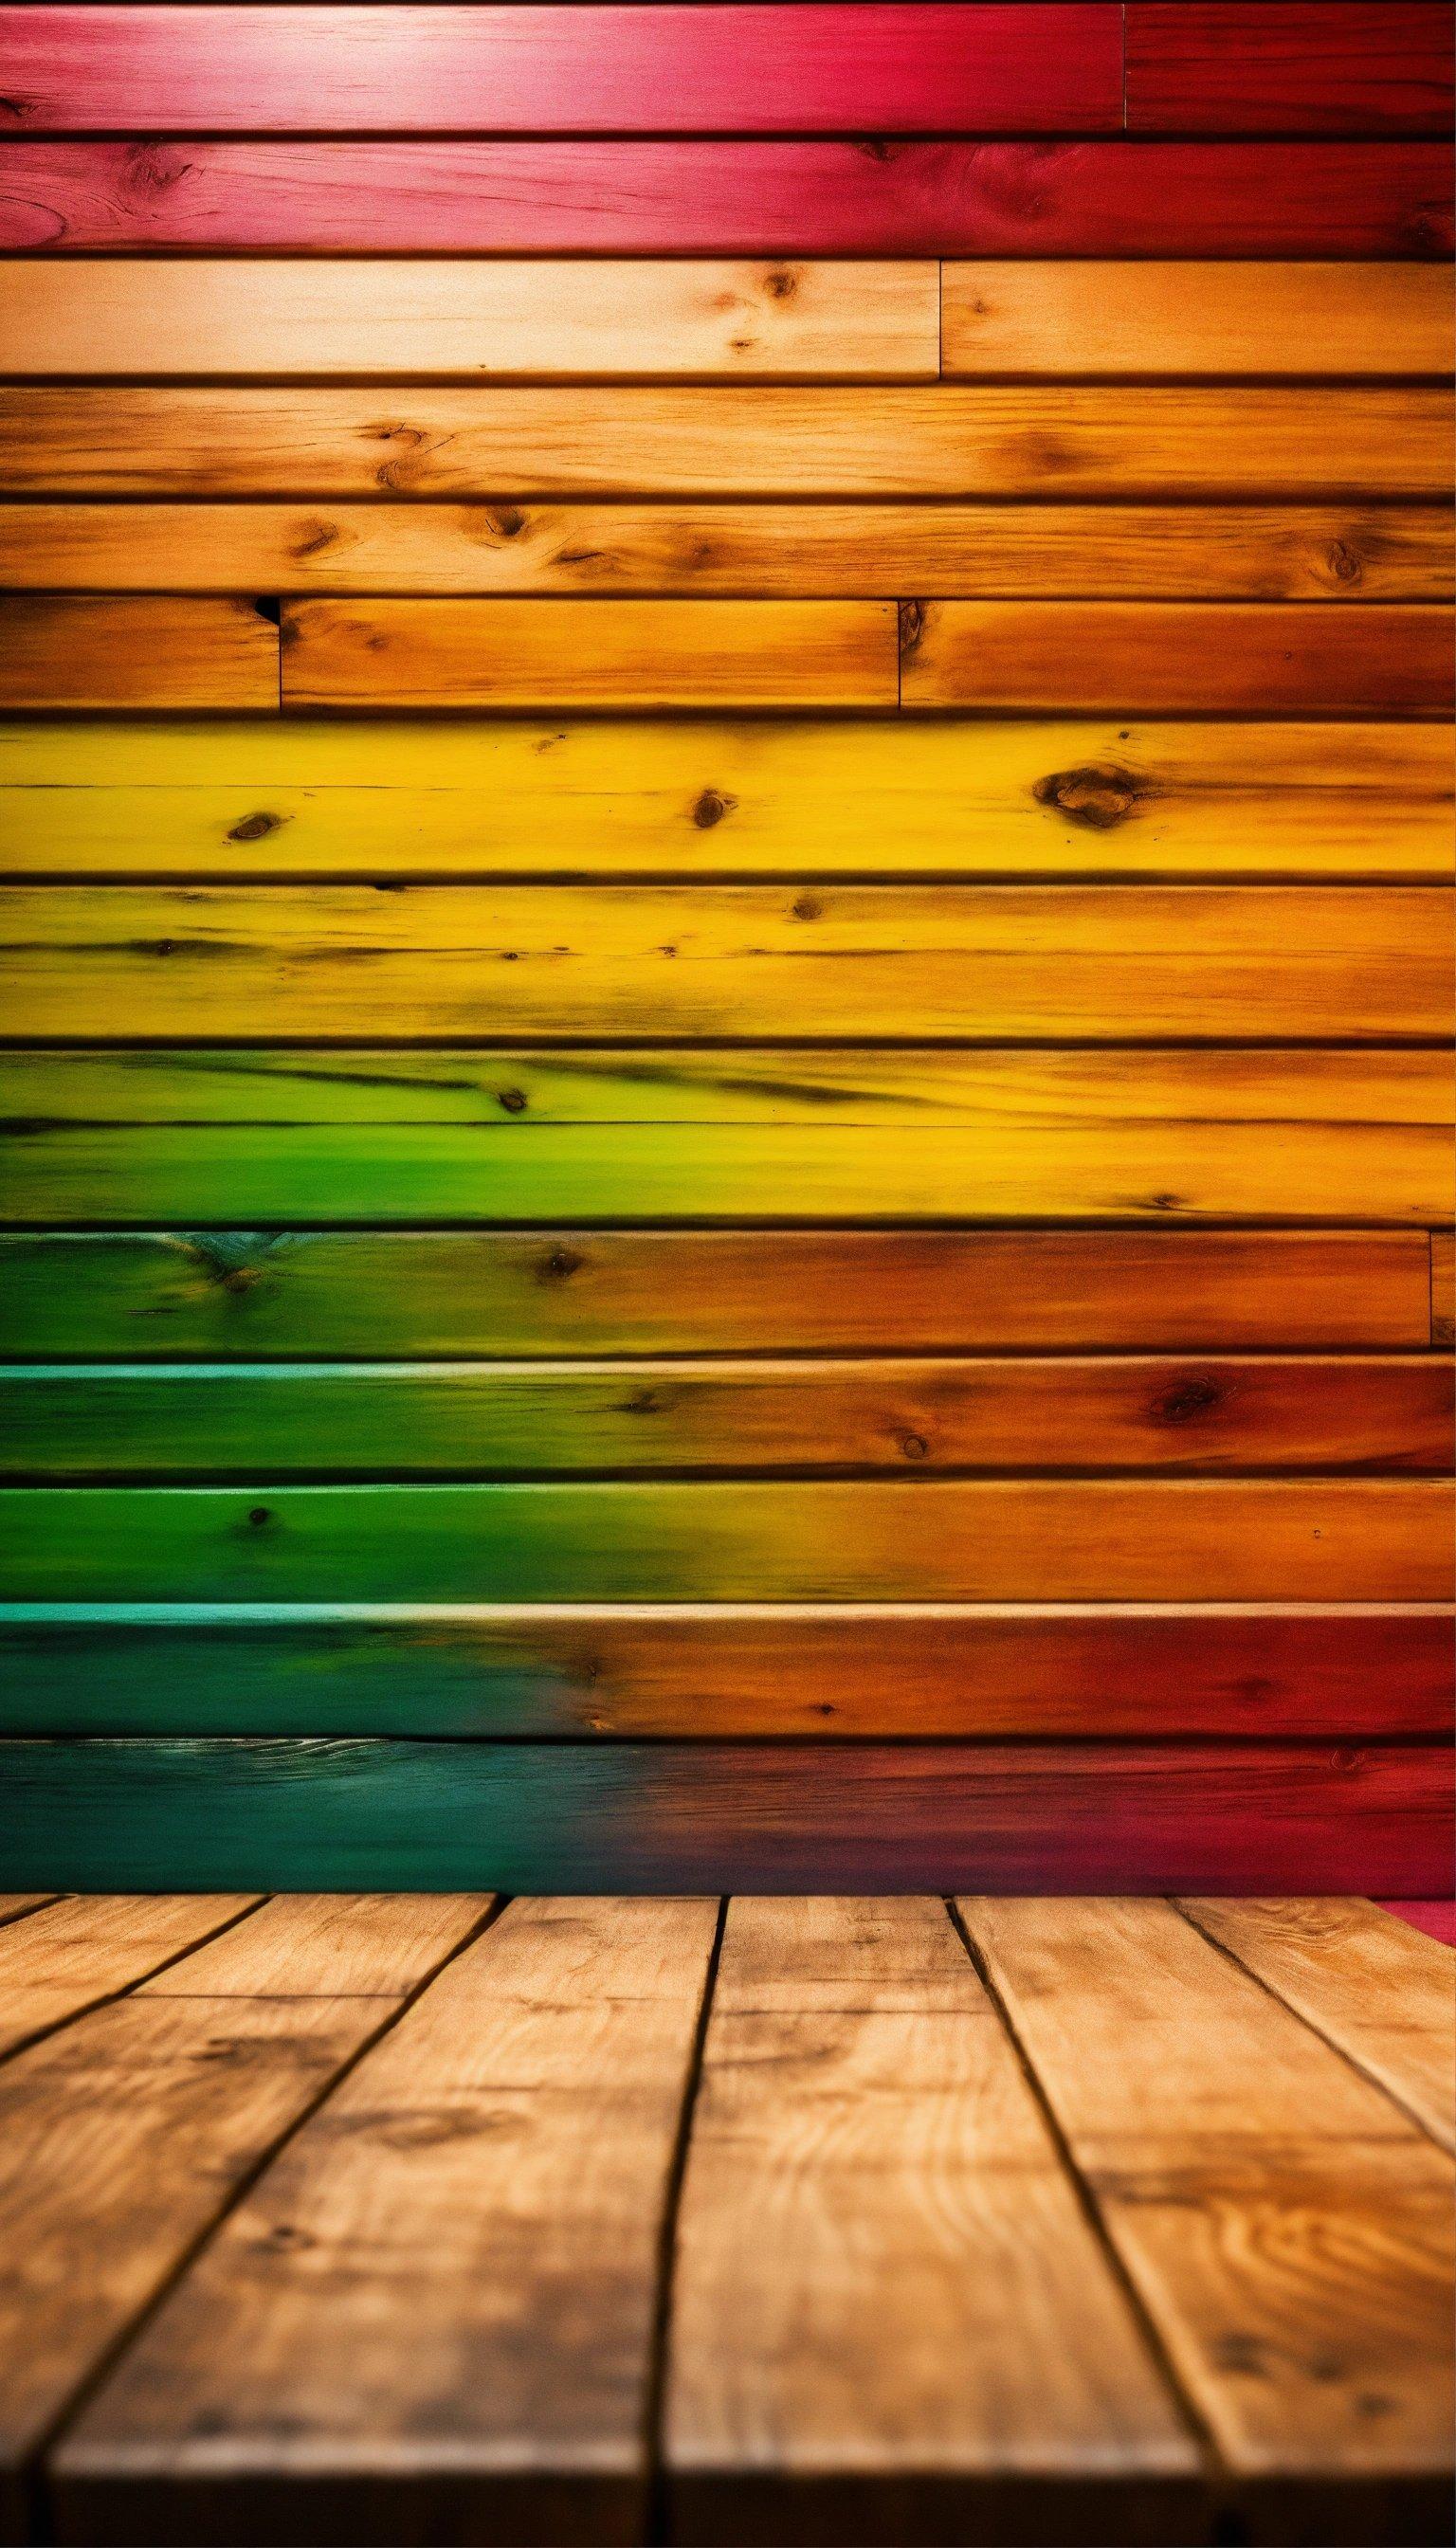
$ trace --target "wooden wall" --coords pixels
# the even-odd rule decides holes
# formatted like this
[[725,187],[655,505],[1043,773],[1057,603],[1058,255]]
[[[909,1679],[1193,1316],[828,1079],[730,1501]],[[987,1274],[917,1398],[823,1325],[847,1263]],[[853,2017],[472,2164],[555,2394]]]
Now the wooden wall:
[[1450,1285],[1449,24],[1438,0],[969,0],[958,6],[88,5],[0,7],[0,781],[5,1029],[3,1880],[23,1884],[1439,1891],[1447,1870],[1451,1379],[1436,1344]]

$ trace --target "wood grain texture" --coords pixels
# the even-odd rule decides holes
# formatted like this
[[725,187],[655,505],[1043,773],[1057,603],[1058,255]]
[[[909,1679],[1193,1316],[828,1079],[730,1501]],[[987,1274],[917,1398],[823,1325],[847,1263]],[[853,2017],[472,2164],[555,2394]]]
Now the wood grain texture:
[[1019,385],[805,386],[412,387],[391,399],[369,388],[17,387],[0,389],[0,489],[9,494],[215,497],[536,500],[568,496],[894,496],[1350,500],[1449,498],[1452,393],[1438,385],[1104,385],[1030,383]]
[[[640,2537],[647,2488],[647,2418],[664,2211],[716,1919],[711,1901],[598,1902],[516,1902],[439,1979],[311,2120],[222,2230],[55,2454],[56,2486],[69,2524],[146,2523],[152,2507],[217,2537],[296,2536],[321,2519],[353,2539],[395,2537],[409,2527],[541,2540],[573,2535],[624,2542]],[[370,2275],[353,2268],[361,2238],[370,2242]],[[280,2446],[281,2421],[301,2444]]]
[[[139,1992],[100,2009],[0,2068],[0,2115],[8,2157],[0,2208],[7,2271],[0,2278],[0,2340],[7,2369],[0,2405],[0,2501],[13,2537],[26,2535],[26,2468],[96,2367],[143,2313],[248,2176],[393,2014],[400,2000],[400,1946],[365,1915],[349,1969],[350,1996],[326,1991],[338,1955],[318,1957],[317,1906],[270,1905],[267,1928],[281,1948],[291,1933],[301,1945],[296,1969],[260,1968],[243,1923],[206,1960],[206,1996]],[[411,1959],[419,1980],[477,1926],[486,1906],[454,1903],[432,1915],[435,1950]],[[175,1923],[204,1905],[162,1904]],[[361,1978],[387,1994],[357,1996]],[[401,1928],[425,1928],[407,1911]]]
[[622,1472],[1070,1470],[1443,1472],[1455,1455],[1451,1373],[1430,1354],[1407,1357],[1022,1359],[460,1364],[0,1365],[0,1475],[30,1479],[521,1477]]
[[978,718],[898,725],[892,721],[485,722],[423,728],[408,720],[0,726],[0,868],[11,874],[216,878],[484,876],[971,875],[1449,878],[1453,810],[1450,736],[1420,724],[999,722]]
[[1431,1231],[1430,1243],[1431,1320],[1430,1338],[1432,1345],[1448,1347],[1456,1342],[1456,1241],[1447,1228]]
[[1006,255],[1438,258],[1452,247],[1449,149],[1429,141],[12,141],[0,161],[0,249],[123,252],[139,248],[360,253],[874,256]]
[[932,379],[939,369],[939,275],[934,263],[782,262],[766,267],[718,262],[321,261],[114,258],[101,265],[43,258],[0,265],[0,330],[8,372],[32,376],[250,375],[484,378],[518,374],[543,378],[713,376]]
[[245,1917],[255,1898],[246,1893],[210,1893],[179,1897],[131,1896],[53,1901],[22,1921],[10,1920],[0,1929],[0,2058],[79,2018],[86,2011],[133,1989],[162,1967]]
[[896,702],[896,612],[890,601],[391,600],[340,602],[308,598],[287,603],[282,620],[282,700],[284,707],[549,707],[558,704],[647,709],[700,707],[894,706]]
[[160,596],[25,598],[0,597],[0,706],[7,710],[269,710],[279,703],[278,629],[246,602],[229,599],[178,599]]
[[1453,931],[1450,895],[1435,887],[1236,886],[828,886],[764,885],[410,887],[312,883],[302,886],[0,887],[0,994],[9,1036],[76,1040],[104,1020],[107,1038],[239,1039],[265,1020],[278,1041],[356,1039],[385,1028],[392,1042],[507,1035],[536,1039],[1062,1039],[1113,1044],[1163,1039],[1378,1042],[1438,1039],[1452,1029]]
[[1022,2477],[1022,2519],[1043,2486],[1047,2536],[1167,2539],[1188,2521],[1198,2454],[1063,2167],[1043,2113],[940,1901],[844,1899],[730,1904],[693,2123],[679,2228],[665,2437],[672,2535],[689,2540],[1003,2537],[1007,2465]]
[[[1296,1893],[1323,1881],[1347,1891],[1442,1882],[1450,1852],[1450,1755],[1446,1747],[1058,1743],[1010,1745],[257,1743],[182,1742],[6,1743],[0,1761],[10,1801],[12,1855],[20,1881],[42,1856],[75,1883],[188,1884],[202,1866],[272,1888],[467,1887],[536,1893],[546,1876],[566,1892],[915,1892],[965,1889],[1014,1893],[1249,1889],[1260,1879]],[[393,2310],[390,2380],[414,2330]],[[569,2296],[575,2324],[596,2333],[580,2309],[575,2246]],[[476,2275],[471,2283],[512,2296],[517,2277]],[[240,2365],[213,2345],[220,2383],[232,2383]],[[581,1985],[604,2006],[598,1969],[588,1961]],[[571,2390],[552,2382],[562,2419],[574,2413]],[[1405,2139],[1421,2138],[1393,2105],[1391,2123]],[[452,2234],[434,2252],[453,2253],[462,2216],[451,2206]],[[636,2232],[650,2245],[652,2224],[637,2213]],[[630,2000],[621,2022],[629,2031],[641,2014]],[[323,2375],[335,2386],[338,2359],[330,2352]],[[469,2151],[475,2182],[485,2154]]]
[[189,1230],[0,1235],[0,1332],[15,1357],[265,1361],[274,1357],[540,1355],[1059,1348],[1272,1349],[1421,1348],[1428,1344],[1427,1236],[1419,1231],[848,1230],[572,1230],[534,1232]]
[[[1295,2481],[1323,2478],[1330,2492],[1411,2488],[1405,2520],[1416,2533],[1431,2519],[1449,2454],[1450,2166],[1393,2102],[1311,2032],[1290,2030],[1284,2009],[1165,1904],[1087,1903],[1074,1928],[1050,1904],[964,1901],[963,1915],[1143,2306],[1258,2522]],[[1331,2503],[1336,2536],[1360,2515]]]
[[1132,0],[1126,14],[1127,128],[1134,133],[1444,133],[1450,130],[1452,103],[1451,26],[1447,13],[1424,0]]
[[1454,583],[1450,514],[1434,506],[1168,506],[764,503],[520,505],[352,504],[327,509],[268,503],[50,503],[37,500],[0,507],[0,590],[361,594],[610,593],[855,597],[908,587],[924,596],[1011,595],[1340,601],[1448,599]]
[[1449,1595],[1450,1485],[1428,1480],[1102,1480],[642,1481],[545,1484],[0,1489],[5,1535],[4,1598],[23,1602],[121,1601],[428,1602],[711,1600],[1444,1601]]
[[888,6],[576,6],[567,21],[554,6],[291,6],[287,22],[269,21],[247,6],[196,6],[180,24],[167,7],[44,6],[0,11],[15,122],[28,133],[283,133],[682,134],[1120,131],[1124,119],[1121,12],[1107,0],[1008,0],[972,10],[918,1]]
[[[1103,714],[1131,708],[1136,713],[1419,715],[1448,711],[1452,694],[1447,614],[1431,605],[1380,605],[1361,613],[1334,613],[1302,603],[1201,603],[933,600],[901,604],[901,701],[907,707],[1057,708]],[[409,606],[377,604],[379,613]]]
[[659,1048],[651,1052],[331,1051],[326,1061],[255,1047],[232,1052],[12,1052],[6,1064],[12,1134],[0,1169],[0,1220],[15,1226],[283,1225],[743,1220],[789,1222],[1041,1220],[1364,1222],[1430,1228],[1451,1213],[1451,1081],[1441,1051],[841,1051]]
[[1446,1737],[1452,1704],[1451,1614],[1439,1605],[1332,1606],[1096,1605],[588,1604],[545,1606],[15,1605],[0,1612],[0,1732],[36,1736],[378,1736],[622,1739],[1116,1737],[1331,1740]]
[[1180,1907],[1195,1924],[1383,2087],[1448,2149],[1456,2147],[1456,2001],[1449,1952],[1369,1902],[1319,1898],[1300,1900],[1185,1900]]
[[140,1995],[212,2000],[267,1998],[402,2001],[424,1985],[492,1911],[489,1895],[453,1895],[439,1892],[394,1893],[290,1894],[263,1900],[243,1925],[197,1947],[141,1983]]
[[[1139,376],[1267,374],[1347,377],[1382,373],[1445,375],[1452,364],[1453,312],[1450,275],[1438,267],[1382,263],[1174,262],[1024,260],[947,264],[944,270],[944,370],[948,377],[984,374]],[[1208,18],[1196,0],[1172,0],[1167,14],[1182,21]],[[1372,21],[1389,14],[1388,0],[1361,12]],[[1216,0],[1226,15],[1241,14],[1226,0]]]

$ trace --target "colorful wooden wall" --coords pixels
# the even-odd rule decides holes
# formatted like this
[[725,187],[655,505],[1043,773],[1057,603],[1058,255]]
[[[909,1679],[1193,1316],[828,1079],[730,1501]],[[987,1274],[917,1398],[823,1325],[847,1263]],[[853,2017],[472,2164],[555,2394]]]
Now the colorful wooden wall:
[[1451,1381],[1436,1347],[1450,1249],[1450,32],[1443,0],[980,0],[954,5],[46,5],[0,8],[0,764],[5,959],[3,1881],[20,1885],[1441,1890],[1447,1867]]

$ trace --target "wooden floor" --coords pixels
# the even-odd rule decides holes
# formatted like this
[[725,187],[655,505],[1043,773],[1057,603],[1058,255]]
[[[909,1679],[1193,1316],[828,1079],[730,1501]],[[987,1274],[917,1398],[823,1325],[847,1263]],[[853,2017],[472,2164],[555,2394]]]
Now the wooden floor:
[[1364,1900],[513,1899],[413,1896],[8,1898],[0,1908],[0,2533],[9,2538],[260,2541],[1404,2541],[1448,2537],[1454,2004],[1451,1951]]

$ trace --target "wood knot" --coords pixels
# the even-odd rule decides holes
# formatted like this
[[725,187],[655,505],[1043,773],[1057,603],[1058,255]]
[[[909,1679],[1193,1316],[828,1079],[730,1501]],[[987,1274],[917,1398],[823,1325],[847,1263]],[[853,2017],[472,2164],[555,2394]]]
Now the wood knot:
[[302,524],[298,535],[290,545],[290,555],[297,560],[303,560],[323,553],[336,544],[340,535],[338,527],[320,519],[315,519]]
[[1048,774],[1035,781],[1032,790],[1036,802],[1053,809],[1078,826],[1100,834],[1113,829],[1135,812],[1141,790],[1138,781],[1130,773],[1114,767],[1088,766]]
[[824,907],[822,901],[813,895],[805,893],[798,896],[792,904],[792,916],[803,921],[813,921],[822,916]]
[[696,829],[705,830],[713,828],[735,809],[738,799],[707,786],[698,796],[691,809],[691,819]]
[[912,656],[921,643],[927,623],[927,605],[921,600],[906,600],[898,604],[898,632],[899,652],[902,662]]
[[1200,1375],[1177,1382],[1154,1398],[1151,1403],[1151,1412],[1157,1420],[1172,1424],[1186,1423],[1214,1410],[1223,1403],[1226,1393],[1219,1384]]
[[511,1115],[518,1115],[527,1110],[528,1100],[524,1092],[515,1088],[507,1088],[498,1092],[498,1101],[502,1110]]
[[265,1506],[259,1506],[248,1509],[247,1518],[248,1527],[256,1529],[267,1526],[273,1519],[271,1509]]
[[258,811],[242,818],[226,833],[228,841],[239,844],[250,844],[263,839],[282,828],[285,818],[267,811]]
[[1326,555],[1326,561],[1330,574],[1336,582],[1346,586],[1358,585],[1363,579],[1363,567],[1358,554],[1344,540],[1336,539],[1331,542]]
[[551,1282],[568,1280],[580,1270],[586,1261],[582,1255],[564,1246],[557,1246],[537,1262],[538,1279]]
[[903,1456],[908,1460],[917,1461],[923,1460],[928,1454],[928,1443],[924,1436],[906,1430],[897,1436],[898,1446]]
[[772,299],[781,302],[789,300],[797,292],[799,279],[796,272],[788,268],[780,267],[770,270],[765,279],[765,290]]
[[527,515],[518,506],[503,504],[487,508],[485,518],[492,531],[502,539],[514,539],[527,527]]

